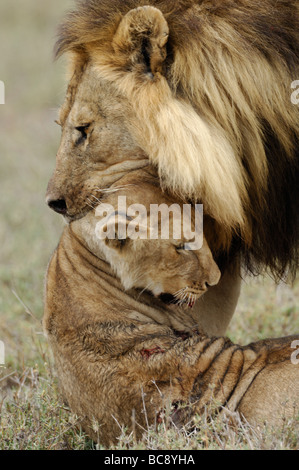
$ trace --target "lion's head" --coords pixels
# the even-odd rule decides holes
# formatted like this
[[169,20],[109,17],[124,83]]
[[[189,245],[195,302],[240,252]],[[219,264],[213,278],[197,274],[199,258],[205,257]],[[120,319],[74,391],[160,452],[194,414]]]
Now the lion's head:
[[76,11],[69,14],[61,28],[56,50],[57,57],[66,52],[70,58],[70,82],[65,103],[62,107],[59,120],[62,126],[62,141],[58,152],[56,170],[49,184],[47,199],[53,209],[73,219],[85,214],[102,189],[114,182],[124,173],[144,164],[147,158],[157,167],[162,185],[187,198],[203,202],[205,212],[214,222],[218,236],[208,242],[217,253],[234,250],[243,253],[249,267],[261,268],[268,267],[277,275],[282,275],[287,267],[296,268],[298,261],[298,143],[299,129],[298,108],[290,102],[290,85],[299,75],[298,5],[292,0],[275,2],[268,0],[258,3],[252,0],[242,2],[197,0],[174,1],[166,0],[151,0],[147,6],[143,0],[80,0]]
[[[101,196],[101,189],[109,186],[114,183],[130,170],[141,167],[148,163],[148,159],[143,151],[135,142],[130,132],[128,123],[131,111],[127,100],[119,94],[115,86],[107,81],[99,79],[95,70],[90,66],[83,65],[83,69],[76,73],[71,82],[68,95],[64,105],[61,109],[57,123],[61,125],[62,129],[61,145],[58,152],[56,169],[48,186],[47,200],[50,207],[72,220],[84,216]],[[74,95],[72,89],[74,80],[76,91]]]

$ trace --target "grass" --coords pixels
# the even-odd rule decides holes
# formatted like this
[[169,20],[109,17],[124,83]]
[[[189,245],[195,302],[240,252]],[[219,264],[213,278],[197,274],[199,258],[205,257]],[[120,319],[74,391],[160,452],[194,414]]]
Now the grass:
[[[0,449],[78,449],[94,449],[102,447],[91,442],[78,428],[79,423],[61,401],[49,350],[41,330],[44,276],[49,258],[58,241],[64,223],[45,206],[44,199],[47,183],[53,169],[60,133],[54,122],[57,107],[61,104],[65,90],[63,61],[53,64],[52,51],[56,25],[71,2],[58,0],[47,2],[12,0],[0,3],[0,78],[6,85],[6,105],[0,105],[1,136],[0,141],[0,189],[1,211],[0,238],[0,340],[5,343],[5,367],[0,367]],[[240,421],[238,415],[209,420],[207,415],[200,417],[200,430],[189,432],[169,427],[167,417],[158,430],[147,429],[143,441],[137,444],[124,432],[116,448],[123,449],[298,449],[299,422],[295,418],[281,429],[269,430],[255,430]],[[260,338],[287,335],[299,331],[299,282],[292,287],[281,286],[277,288],[269,278],[246,279],[237,312],[229,329],[229,335],[234,341],[244,344]]]

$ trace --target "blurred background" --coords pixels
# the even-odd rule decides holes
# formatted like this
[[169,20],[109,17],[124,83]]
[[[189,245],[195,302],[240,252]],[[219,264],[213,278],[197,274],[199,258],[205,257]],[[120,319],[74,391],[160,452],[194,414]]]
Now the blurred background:
[[[5,104],[0,106],[0,300],[0,339],[5,345],[5,367],[0,368],[0,422],[3,400],[15,400],[24,392],[27,398],[39,390],[35,380],[40,377],[51,382],[53,376],[46,371],[47,345],[42,335],[41,322],[43,307],[44,276],[50,256],[58,242],[63,225],[62,218],[48,209],[45,203],[45,195],[47,184],[55,165],[55,156],[59,145],[60,129],[54,122],[58,108],[63,101],[66,85],[63,58],[54,63],[53,50],[57,26],[66,10],[74,3],[70,0],[52,0],[47,2],[39,0],[0,0],[0,78],[5,84]],[[279,336],[299,332],[299,290],[298,281],[294,286],[276,285],[268,278],[246,279],[237,312],[228,333],[234,341],[245,343],[267,336]],[[6,435],[10,426],[18,425],[17,417],[13,422],[6,414]]]
[[32,343],[28,335],[31,329],[29,311],[40,320],[42,314],[43,280],[49,258],[58,241],[63,224],[62,220],[49,210],[45,204],[45,195],[47,183],[55,164],[55,157],[59,142],[60,130],[54,122],[58,108],[63,100],[65,89],[63,60],[55,63],[53,59],[53,49],[57,25],[70,4],[68,0],[52,0],[48,3],[37,0],[2,0],[0,4],[0,79],[5,83],[5,104],[0,106],[0,193],[1,209],[0,238],[0,340],[4,341],[6,346],[6,358],[9,365],[10,357],[24,359],[24,354],[31,356],[30,347],[27,352],[27,343]]

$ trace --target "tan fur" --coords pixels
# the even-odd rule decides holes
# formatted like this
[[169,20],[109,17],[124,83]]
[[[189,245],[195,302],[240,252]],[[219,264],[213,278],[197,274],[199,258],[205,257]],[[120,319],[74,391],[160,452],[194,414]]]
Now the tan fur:
[[[219,281],[219,271],[210,252],[209,243],[215,244],[214,238],[215,234],[208,218],[204,217],[203,249],[194,252],[194,256],[187,252],[183,255],[188,279],[192,268],[194,278],[203,285],[205,281],[210,287],[205,293],[201,292],[193,308],[193,313],[196,317],[195,324],[209,336],[217,336],[224,335],[235,309],[239,298],[241,285],[240,267],[237,260],[231,264],[230,269],[223,272]],[[176,289],[175,285],[183,282],[184,277],[174,279],[174,274],[178,269],[178,263],[182,263],[182,257],[179,261],[175,256],[175,263],[172,264],[171,256],[167,264],[151,240],[138,240],[133,244],[129,241],[134,249],[134,256],[131,263],[126,253],[130,254],[129,250],[123,250],[124,263],[120,263],[117,248],[117,240],[100,241],[95,235],[96,224],[101,220],[91,211],[84,217],[84,223],[78,225],[80,236],[86,246],[96,255],[104,258],[111,264],[125,289],[132,287],[140,278],[142,283],[147,279],[147,286],[156,278],[156,274],[164,271],[167,280],[174,280],[169,293],[174,293],[186,285],[182,284]],[[128,205],[142,202],[149,212],[151,204],[166,204],[170,207],[174,203],[182,205],[183,201],[160,189],[157,173],[153,167],[148,165],[140,169],[131,171],[120,178],[108,188],[97,192],[97,198],[91,198],[91,204],[95,211],[103,203],[109,203],[118,208],[118,197],[126,196]],[[171,249],[175,255],[174,247],[181,244],[180,240],[173,241],[169,240],[160,240],[158,245],[161,251]],[[146,256],[150,261],[147,271],[143,267],[143,261]],[[208,231],[208,243],[205,235]],[[149,219],[147,229],[151,226]],[[115,245],[115,249],[111,248]]]
[[[234,411],[238,410],[252,423],[261,423],[265,420],[271,425],[277,425],[297,411],[299,406],[298,400],[299,366],[291,363],[292,341],[297,340],[299,336],[258,342],[245,347],[235,345],[225,338],[209,338],[199,331],[200,317],[197,310],[165,305],[161,300],[140,289],[146,288],[154,293],[159,284],[167,291],[178,288],[176,283],[183,279],[183,285],[191,285],[203,271],[206,283],[210,276],[216,282],[218,277],[208,246],[204,244],[202,254],[194,252],[186,263],[185,253],[176,253],[172,240],[143,240],[126,240],[125,245],[113,241],[99,241],[95,234],[96,217],[90,211],[86,217],[73,222],[66,227],[48,268],[45,303],[44,328],[54,354],[61,390],[72,411],[81,418],[83,427],[91,437],[106,446],[116,442],[122,427],[134,430],[138,439],[146,427],[159,422],[162,412],[168,409],[175,424],[188,423],[195,413],[201,413],[205,406],[216,400],[220,410],[223,405]],[[147,207],[152,202],[170,201],[144,169],[123,178],[128,185],[116,193],[107,193],[103,202],[115,202],[115,195],[127,194],[130,202],[142,201]],[[115,271],[124,282],[123,272],[138,274],[130,285],[139,289],[125,290]],[[140,275],[142,271],[151,277],[151,283]],[[110,257],[114,270],[105,260]],[[172,259],[172,266],[164,267]],[[172,284],[168,274],[173,276]]]
[[137,49],[135,44],[130,45],[141,24],[145,31],[158,25],[157,29],[152,31],[153,38],[163,48],[168,38],[168,29],[167,24],[160,11],[151,7],[143,7],[129,12],[122,21],[112,41],[111,48],[100,50],[91,46],[91,57],[100,76],[116,84],[120,90],[133,104],[136,116],[131,126],[138,142],[143,147],[153,163],[158,165],[161,177],[171,189],[191,198],[202,198],[206,204],[208,213],[229,227],[237,225],[244,226],[243,204],[246,192],[243,181],[242,166],[236,159],[233,149],[221,130],[208,123],[202,116],[197,114],[192,105],[174,97],[165,77],[155,67],[151,66],[154,78],[149,77],[142,83],[139,78],[140,72],[138,65],[129,76],[125,71],[130,60],[134,65],[134,58],[128,55],[131,48]]
[[[291,103],[291,85],[299,73],[299,5],[295,0],[257,2],[250,0],[239,2],[208,0],[152,0],[148,3],[141,0],[80,0],[76,11],[69,14],[61,27],[56,49],[57,56],[67,51],[71,57],[70,71],[73,76],[61,117],[64,133],[57,163],[57,172],[49,187],[49,197],[65,197],[69,215],[82,216],[82,204],[78,204],[76,190],[79,186],[87,189],[87,170],[92,157],[92,167],[100,186],[109,185],[116,174],[102,174],[102,162],[115,164],[122,156],[125,161],[146,157],[158,167],[161,184],[183,197],[203,201],[206,213],[213,219],[218,235],[215,250],[243,253],[246,266],[257,271],[268,268],[279,278],[288,266],[295,271],[298,261],[298,213],[295,202],[298,196],[298,148],[299,124],[298,107]],[[73,157],[74,144],[66,141],[66,134],[72,134],[80,119],[93,124],[93,140],[75,148],[75,153],[87,164],[84,170]],[[99,122],[104,119],[108,126],[117,107],[118,125],[105,134]],[[109,97],[110,103],[109,113],[103,113],[102,105]],[[81,102],[100,104],[92,110]],[[88,187],[93,192],[95,175]],[[95,141],[104,141],[104,151]],[[88,196],[80,189],[81,198]],[[108,154],[107,140],[111,146]],[[75,109],[81,109],[76,117]]]
[[[134,250],[134,256],[130,258],[130,247],[122,250],[123,263],[120,263],[117,240],[100,241],[95,235],[96,224],[101,220],[91,211],[84,217],[84,223],[77,225],[80,236],[86,246],[96,255],[104,258],[111,264],[126,290],[133,286],[138,287],[139,278],[143,287],[146,280],[146,286],[150,286],[158,273],[165,272],[165,280],[170,286],[168,292],[173,294],[181,288],[187,287],[184,283],[184,272],[181,264],[180,269],[181,276],[175,277],[183,258],[178,258],[174,248],[180,245],[183,240],[159,240],[159,251],[154,243],[150,239],[143,241],[138,239],[133,245],[129,239],[128,243]],[[193,313],[196,317],[195,324],[209,336],[224,335],[236,307],[239,298],[241,284],[240,267],[238,261],[232,263],[230,269],[223,272],[219,281],[219,270],[214,261],[209,246],[210,241],[215,244],[213,239],[215,235],[209,219],[204,217],[204,224],[203,246],[201,250],[192,253],[185,252],[183,257],[188,280],[192,269],[193,275],[193,282],[197,280],[198,285],[202,284],[202,292],[198,292],[197,301],[193,307]],[[103,204],[108,203],[118,208],[118,197],[127,196],[127,205],[141,203],[146,207],[149,214],[150,204],[167,204],[170,208],[172,204],[182,205],[183,201],[160,189],[157,173],[153,167],[146,165],[143,169],[133,170],[123,176],[108,188],[97,192],[98,198],[91,198],[91,204],[95,211]],[[168,251],[170,246],[173,254],[172,258],[167,256],[167,264],[159,252]],[[147,270],[142,266],[145,258],[151,261]],[[149,230],[150,222],[150,217],[148,216],[147,230]],[[205,288],[204,283],[209,284],[209,290]],[[208,231],[208,243],[205,235]],[[170,220],[170,231],[172,226]]]
[[[135,143],[128,130],[126,120],[130,115],[130,111],[127,101],[117,93],[115,87],[104,81],[98,81],[94,69],[83,67],[82,71],[75,74],[69,86],[66,102],[60,111],[59,122],[62,126],[62,135],[61,144],[57,156],[57,163],[55,172],[48,186],[47,200],[64,199],[68,208],[67,217],[72,218],[80,218],[88,212],[95,199],[101,197],[101,188],[109,187],[130,171],[148,165],[148,160],[144,152]],[[81,132],[75,128],[90,124],[86,138],[82,138]],[[74,101],[74,87],[76,92]]]
[[[151,290],[155,296],[165,293],[175,295],[178,301],[185,299],[187,303],[192,304],[211,287],[217,285],[220,279],[220,271],[214,260],[203,232],[199,226],[196,235],[199,245],[202,237],[202,246],[198,249],[184,249],[185,244],[194,241],[195,215],[193,210],[190,217],[183,214],[183,204],[181,200],[161,191],[156,173],[152,168],[148,167],[142,170],[131,172],[109,188],[106,195],[102,196],[99,208],[104,204],[110,204],[113,208],[116,215],[107,219],[114,221],[112,229],[115,230],[115,239],[98,240],[96,236],[96,225],[102,218],[97,218],[91,213],[85,219],[84,228],[89,220],[89,231],[81,233],[81,237],[90,247],[94,254],[104,257],[109,263],[122,283],[125,289],[139,288]],[[141,239],[132,240],[128,231],[126,239],[118,240],[118,221],[127,224],[127,231],[132,217],[125,218],[126,214],[118,214],[118,205],[120,198],[125,196],[127,208],[134,204],[142,204],[147,214],[146,218],[138,228],[144,229]],[[155,227],[154,220],[150,215],[151,207],[155,205],[158,207],[177,208],[179,215],[170,211],[168,224],[169,234],[166,239],[162,239],[161,232],[161,221],[157,227],[158,241],[150,237]],[[178,230],[181,238],[173,238]],[[161,215],[162,219],[168,218],[167,214]],[[156,282],[158,278],[162,282]]]

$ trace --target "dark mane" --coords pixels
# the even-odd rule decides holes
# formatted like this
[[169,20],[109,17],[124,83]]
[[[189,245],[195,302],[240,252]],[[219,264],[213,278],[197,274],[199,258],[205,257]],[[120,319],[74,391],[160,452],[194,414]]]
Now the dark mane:
[[[187,14],[188,10],[196,6],[202,10],[203,16],[210,15],[212,24],[214,17],[223,18],[239,31],[240,37],[251,43],[254,36],[254,45],[272,60],[274,56],[280,60],[285,61],[289,68],[298,71],[299,39],[299,29],[298,6],[296,1],[280,0],[265,0],[261,2],[254,0],[125,0],[76,0],[77,9],[69,12],[59,29],[58,38],[55,48],[55,55],[59,56],[67,51],[80,49],[87,43],[95,41],[110,41],[106,35],[109,30],[115,31],[120,20],[128,11],[139,6],[150,4],[161,10],[170,25],[170,40],[178,48],[182,37],[184,43],[196,35],[200,41],[201,27],[200,17],[195,17]],[[297,15],[293,14],[297,9]]]
[[[168,57],[166,65],[167,80],[174,93],[188,101],[209,121],[217,121],[228,137],[240,151],[239,157],[244,168],[244,183],[248,196],[244,209],[247,219],[247,234],[235,227],[232,230],[231,252],[241,253],[248,269],[257,274],[267,268],[276,278],[280,278],[289,270],[294,276],[298,267],[299,225],[299,107],[291,104],[291,82],[299,78],[299,4],[296,0],[103,0],[78,0],[76,9],[68,14],[60,28],[55,50],[56,57],[71,51],[80,53],[86,50],[86,44],[109,44],[123,16],[130,10],[139,6],[151,4],[161,10],[169,25]],[[222,109],[227,108],[236,121],[225,124],[218,105],[216,95],[212,101],[214,90],[201,89],[201,84],[208,68],[222,98]],[[254,157],[256,149],[255,140],[264,148],[266,172],[264,188]],[[234,66],[235,79],[238,89],[225,82],[223,64],[228,57],[227,67]],[[198,67],[193,73],[193,89],[189,84],[189,71],[193,56]],[[245,67],[246,62],[250,67],[254,59],[257,64],[254,77]],[[175,63],[178,55],[186,62],[178,68]],[[219,259],[226,259],[226,254],[220,250]],[[250,108],[250,116],[246,115],[245,104]],[[198,89],[194,91],[194,83],[197,76]],[[242,98],[242,104],[238,100],[238,93]],[[266,63],[268,69],[262,70]],[[227,114],[227,122],[231,119]]]

